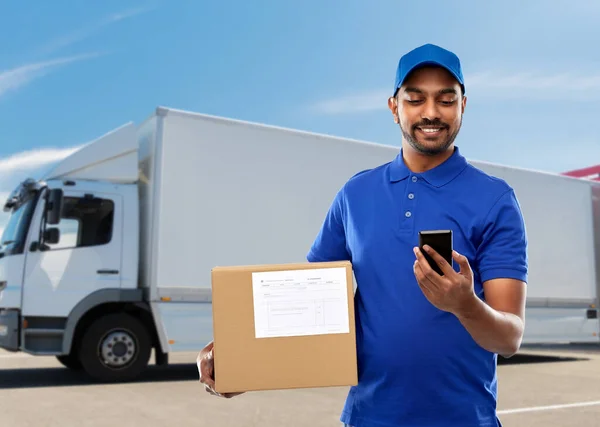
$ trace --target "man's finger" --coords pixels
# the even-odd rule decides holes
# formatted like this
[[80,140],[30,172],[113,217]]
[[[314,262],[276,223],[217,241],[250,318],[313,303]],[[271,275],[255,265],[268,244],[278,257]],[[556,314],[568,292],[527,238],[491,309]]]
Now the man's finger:
[[205,386],[205,391],[210,394],[218,397],[225,398],[229,399],[240,395],[245,393],[243,392],[221,393],[220,393],[216,391],[212,388],[206,385]]
[[419,284],[424,279],[424,275],[417,259],[415,261],[413,265],[413,271],[416,279]]
[[198,363],[200,374],[200,382],[213,388],[215,384],[214,379],[214,363],[212,350],[199,357]]
[[[416,265],[415,269],[418,274],[418,278],[417,280],[420,287],[426,294],[427,296],[432,297],[435,295],[440,293],[443,287],[441,283],[436,282],[436,277],[438,281],[441,277],[430,267],[426,259],[423,265],[423,262],[416,261],[415,265]],[[425,269],[431,273],[426,274],[422,271]]]
[[225,397],[224,395],[220,393],[215,391],[212,386],[205,385],[205,391],[212,395],[219,397]]
[[428,255],[432,258],[434,262],[436,262],[444,274],[446,276],[453,275],[451,274],[456,273],[452,267],[441,255],[428,245],[424,245],[423,249],[425,250]]
[[215,382],[212,377],[211,372],[207,369],[203,368],[203,370],[201,378],[201,382],[206,385],[210,387],[214,387],[215,386]]
[[213,387],[215,387],[215,383],[212,379],[212,378],[204,376],[205,377],[202,377],[200,381],[206,386]]
[[438,282],[441,277],[431,266],[426,258],[419,248],[415,246],[414,251],[417,258],[417,265],[420,267],[425,278],[428,279],[435,288],[439,288],[439,284]]
[[229,399],[230,398],[244,394],[243,392],[231,392],[233,393],[229,393],[221,394],[221,396]]
[[419,261],[415,261],[413,268],[414,273],[418,284],[422,291],[427,295],[432,295],[432,288],[431,290],[432,283],[424,274]]

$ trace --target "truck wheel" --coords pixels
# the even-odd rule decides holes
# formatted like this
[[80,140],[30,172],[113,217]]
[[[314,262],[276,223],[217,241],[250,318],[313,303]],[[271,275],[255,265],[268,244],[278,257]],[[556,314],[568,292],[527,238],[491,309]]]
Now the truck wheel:
[[138,376],[148,365],[151,352],[151,341],[149,333],[141,321],[130,315],[118,313],[104,316],[94,321],[85,332],[80,344],[80,361],[86,373],[96,380],[104,382],[118,382],[131,380]]
[[69,355],[64,355],[56,356],[57,360],[63,365],[68,368],[72,370],[79,370],[83,367],[82,366],[79,360],[76,356],[72,354],[67,354]]

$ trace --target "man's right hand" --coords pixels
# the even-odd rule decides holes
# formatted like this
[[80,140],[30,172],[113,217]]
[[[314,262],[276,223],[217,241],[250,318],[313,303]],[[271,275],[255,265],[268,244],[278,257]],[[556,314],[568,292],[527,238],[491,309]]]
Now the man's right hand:
[[230,398],[242,394],[242,392],[236,393],[219,393],[214,390],[215,385],[214,366],[214,355],[213,350],[214,342],[212,341],[202,349],[198,355],[197,360],[197,365],[200,377],[200,382],[204,384],[207,392],[213,395],[226,398]]

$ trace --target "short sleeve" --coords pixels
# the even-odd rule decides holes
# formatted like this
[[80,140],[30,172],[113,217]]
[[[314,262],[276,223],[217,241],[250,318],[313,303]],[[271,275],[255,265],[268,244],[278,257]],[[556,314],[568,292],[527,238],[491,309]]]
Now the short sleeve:
[[327,213],[320,229],[311,247],[307,256],[307,261],[312,262],[345,261],[350,260],[350,256],[347,250],[345,229],[344,224],[344,193],[342,188],[336,195]]
[[482,283],[489,280],[499,278],[509,278],[527,282],[528,274],[528,243],[525,225],[520,206],[514,191],[511,189],[503,194],[488,213],[483,225],[480,245],[477,250],[477,267]]

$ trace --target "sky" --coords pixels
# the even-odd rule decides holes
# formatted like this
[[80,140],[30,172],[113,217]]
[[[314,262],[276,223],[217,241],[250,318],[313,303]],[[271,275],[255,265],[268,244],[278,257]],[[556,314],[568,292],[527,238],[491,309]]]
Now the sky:
[[[33,0],[26,2],[0,1],[0,196],[3,200],[18,182],[29,176],[36,177],[82,145],[127,122],[145,120],[158,105],[399,146],[401,135],[386,105],[392,90],[399,56],[424,43],[434,43],[453,51],[462,59],[468,100],[462,127],[456,143],[468,158],[559,173],[600,163],[600,137],[595,126],[600,95],[600,25],[600,2],[592,0],[543,0],[485,2],[475,0],[412,2],[396,0],[265,1],[154,0],[83,2]],[[1,214],[0,230],[7,219]]]

